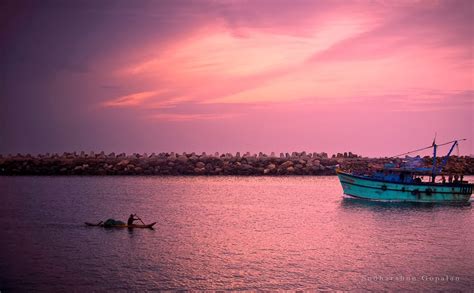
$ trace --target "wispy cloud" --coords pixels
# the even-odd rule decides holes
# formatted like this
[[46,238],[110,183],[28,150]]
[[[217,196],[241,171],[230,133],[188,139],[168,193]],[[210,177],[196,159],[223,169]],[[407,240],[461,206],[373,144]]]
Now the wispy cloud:
[[159,92],[156,91],[147,91],[143,92],[140,92],[123,96],[104,102],[103,105],[107,107],[126,107],[137,106],[142,104],[148,99],[149,99],[154,96]]
[[[291,100],[298,100],[309,96],[342,97],[362,88],[379,88],[379,94],[402,87],[410,87],[421,82],[422,87],[440,83],[433,76],[415,80],[415,76],[432,75],[434,65],[439,72],[459,81],[459,72],[454,78],[448,73],[453,62],[445,59],[453,54],[453,47],[459,46],[453,39],[453,34],[458,35],[457,40],[468,38],[464,30],[457,32],[462,22],[450,17],[446,26],[439,26],[439,20],[445,10],[464,17],[466,13],[456,13],[460,10],[448,5],[428,2],[423,5],[408,2],[395,5],[374,3],[366,6],[350,4],[334,6],[340,13],[313,12],[319,17],[312,23],[304,20],[304,33],[300,33],[300,23],[292,19],[298,26],[295,34],[291,35],[286,27],[275,25],[271,30],[262,25],[261,20],[276,21],[271,15],[265,15],[254,24],[240,14],[246,8],[239,5],[224,5],[224,22],[215,21],[160,50],[158,54],[132,64],[122,70],[130,78],[154,79],[170,88],[181,88],[191,100],[206,103],[267,103]],[[309,5],[309,11],[319,5]],[[456,86],[451,82],[448,86],[452,89]],[[349,7],[355,7],[354,12],[350,11]],[[228,21],[235,16],[235,21]]]
[[[231,108],[239,104],[250,106],[254,105],[289,104],[302,105],[308,101],[320,107],[370,103],[376,100],[382,100],[391,105],[390,111],[428,111],[462,106],[460,100],[451,97],[442,99],[435,95],[409,90],[415,87],[431,89],[437,92],[465,91],[470,89],[469,67],[460,68],[459,64],[472,63],[472,55],[461,53],[469,50],[470,30],[464,27],[470,12],[466,12],[465,2],[461,5],[432,1],[418,3],[409,1],[396,3],[377,2],[370,4],[348,1],[343,4],[331,5],[332,10],[323,9],[325,4],[308,4],[302,9],[283,3],[277,3],[285,12],[285,22],[291,24],[291,29],[282,22],[281,15],[259,12],[257,20],[248,16],[254,12],[238,2],[223,4],[208,3],[208,12],[219,16],[207,21],[199,20],[199,26],[188,34],[156,46],[147,46],[139,56],[116,71],[118,79],[149,88],[155,86],[158,90],[118,98],[108,102],[108,106],[138,108],[151,114],[157,120],[180,121],[218,119],[226,117],[222,112],[200,114],[199,110],[210,109],[216,104],[228,104],[221,111],[237,112]],[[186,114],[178,113],[183,107],[191,111]],[[458,17],[442,17],[447,12]],[[391,94],[402,91],[401,95]]]
[[158,114],[154,114],[149,116],[150,119],[155,120],[159,120],[177,122],[184,122],[202,120],[214,120],[227,119],[232,118],[238,116],[238,114],[233,114],[229,113],[223,114],[189,114],[167,113],[160,113]]

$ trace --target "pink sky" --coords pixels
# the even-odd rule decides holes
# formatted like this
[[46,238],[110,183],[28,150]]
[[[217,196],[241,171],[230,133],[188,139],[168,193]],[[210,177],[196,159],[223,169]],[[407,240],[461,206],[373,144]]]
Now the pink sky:
[[[431,144],[435,131],[440,142],[457,138],[467,138],[460,148],[462,154],[474,154],[473,139],[473,1],[222,1],[142,2],[95,7],[92,2],[74,10],[88,15],[95,27],[80,26],[74,18],[57,18],[75,29],[79,39],[71,48],[78,64],[71,70],[70,56],[38,86],[38,99],[47,95],[44,117],[33,120],[46,125],[64,125],[65,129],[55,130],[32,124],[12,123],[2,129],[9,141],[1,150],[5,152],[26,151],[31,152],[80,150],[142,152],[181,151],[258,152],[325,151],[331,153],[349,151],[368,156],[386,156]],[[51,28],[57,16],[78,12],[64,11],[54,5],[42,11],[51,19]],[[27,138],[10,134],[21,130],[44,134],[42,139],[34,136]],[[5,95],[8,101],[21,94],[12,87]],[[50,41],[60,48],[65,40],[59,37]],[[10,49],[19,40],[10,37]],[[40,36],[50,31],[34,32]],[[66,53],[58,49],[59,56]]]

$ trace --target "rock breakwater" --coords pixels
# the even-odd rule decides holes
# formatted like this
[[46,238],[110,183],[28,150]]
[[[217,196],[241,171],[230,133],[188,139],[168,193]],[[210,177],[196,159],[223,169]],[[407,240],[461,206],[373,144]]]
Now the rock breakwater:
[[[244,153],[208,154],[184,153],[134,154],[130,155],[113,153],[107,154],[103,152],[96,154],[92,152],[88,154],[73,153],[36,155],[23,154],[0,156],[0,175],[246,175],[261,176],[294,175],[334,175],[336,168],[365,172],[371,169],[381,167],[386,163],[400,164],[403,159],[375,158],[361,157],[351,153],[339,153],[330,157],[325,153],[312,153],[300,152],[273,154],[268,155],[262,153],[256,154]],[[453,156],[444,170],[448,172],[463,174],[467,175],[474,174],[474,158],[466,156],[462,157]],[[431,157],[425,157],[422,161],[428,166],[431,162]]]

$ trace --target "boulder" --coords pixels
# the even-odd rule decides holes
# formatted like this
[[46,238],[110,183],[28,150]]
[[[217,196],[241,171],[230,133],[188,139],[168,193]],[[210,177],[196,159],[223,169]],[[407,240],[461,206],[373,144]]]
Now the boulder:
[[276,169],[276,165],[274,164],[270,164],[266,166],[266,169],[271,170],[272,170]]
[[131,162],[128,160],[121,160],[118,164],[117,162],[117,166],[125,166],[129,164]]
[[188,161],[188,157],[184,155],[179,155],[181,156],[178,156],[177,160],[182,163],[186,163]]
[[196,168],[204,168],[206,165],[204,162],[200,161],[196,163]]
[[247,162],[252,163],[252,164],[256,163],[258,159],[257,158],[253,156],[248,156],[250,157],[246,157]]
[[293,162],[291,161],[286,161],[279,166],[281,168],[287,168],[293,165]]
[[241,164],[240,169],[245,170],[250,170],[254,168],[249,164]]
[[195,169],[194,167],[194,173],[199,174],[203,174],[205,172],[205,168],[200,168],[196,167]]

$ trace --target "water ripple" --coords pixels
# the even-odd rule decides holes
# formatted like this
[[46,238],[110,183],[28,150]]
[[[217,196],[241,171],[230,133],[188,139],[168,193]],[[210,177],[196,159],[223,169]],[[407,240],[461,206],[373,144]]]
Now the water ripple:
[[[472,230],[474,219],[471,207],[370,202],[341,197],[340,185],[335,177],[90,177],[0,177],[0,192],[4,204],[0,205],[0,217],[3,231],[0,241],[0,291],[131,291],[166,290],[297,290],[331,291],[338,290],[371,291],[470,290],[474,285],[474,236]],[[104,220],[111,217],[124,220],[132,212],[137,212],[147,222],[157,221],[156,230],[105,229],[83,226],[82,222]],[[436,280],[445,276],[456,278],[453,282]]]

